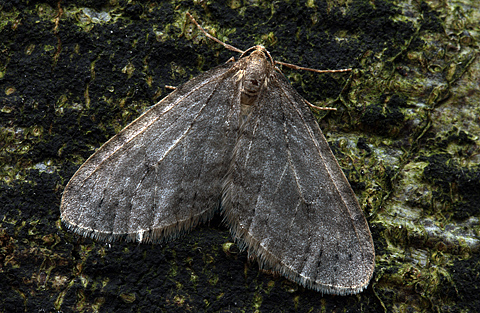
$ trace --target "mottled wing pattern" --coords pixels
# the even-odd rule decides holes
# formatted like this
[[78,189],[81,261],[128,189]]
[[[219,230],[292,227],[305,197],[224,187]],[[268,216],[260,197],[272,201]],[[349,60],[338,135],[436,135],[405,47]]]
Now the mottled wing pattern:
[[237,72],[231,68],[235,63],[231,62],[204,73],[186,83],[149,110],[106,143],[81,166],[64,190],[61,206],[61,219],[69,228],[82,235],[110,242],[125,234],[131,240],[143,241],[161,240],[189,229],[202,220],[208,219],[219,205],[222,189],[222,180],[227,172],[229,161],[238,132],[238,122],[239,98],[237,80],[231,77]]
[[357,293],[366,287],[372,275],[374,266],[374,250],[370,232],[362,211],[350,186],[331,151],[310,110],[301,96],[295,91],[281,74],[274,72],[270,76],[250,115],[243,126],[235,147],[233,158],[225,184],[223,202],[226,217],[232,227],[233,235],[247,247],[250,253],[259,257],[261,263],[280,272],[303,285],[326,293],[343,294]]

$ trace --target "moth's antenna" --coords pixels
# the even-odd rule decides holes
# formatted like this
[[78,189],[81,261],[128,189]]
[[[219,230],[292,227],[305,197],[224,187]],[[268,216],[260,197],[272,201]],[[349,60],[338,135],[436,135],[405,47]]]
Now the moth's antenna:
[[215,37],[209,34],[203,27],[199,25],[192,15],[188,12],[187,11],[187,15],[192,21],[205,35],[206,36],[212,40],[223,45],[223,46],[229,50],[243,54],[245,52],[235,47],[225,43],[221,41]]
[[[310,68],[308,68],[292,64],[274,60],[273,59],[270,54],[263,46],[257,45],[250,48],[244,51],[225,43],[213,36],[208,33],[195,19],[188,11],[186,14],[191,20],[205,35],[205,36],[218,43],[222,45],[229,50],[236,52],[241,53],[240,59],[248,52],[255,49],[260,49],[266,53],[273,65],[280,65],[285,66],[291,68],[295,70],[301,70],[314,72],[319,73],[334,73],[351,71],[351,68],[334,70],[321,70]],[[318,110],[337,110],[334,108],[326,107],[322,107],[316,106],[305,100],[305,103],[312,108]],[[280,71],[276,66],[275,68]]]
[[[207,37],[216,42],[222,45],[229,50],[240,53],[243,55],[249,51],[261,46],[256,46],[252,47],[245,51],[239,49],[235,47],[225,43],[213,36],[208,33],[195,19],[188,11],[186,14],[191,20]],[[297,70],[301,70],[310,71],[318,73],[332,73],[352,71],[352,68],[333,70],[321,70],[303,67],[292,64],[279,61],[274,61],[270,55],[267,50],[267,53],[270,59],[274,64],[278,64],[284,66]]]
[[275,61],[275,65],[276,64],[282,65],[296,70],[301,70],[310,71],[318,73],[330,73],[345,72],[353,70],[350,68],[345,69],[329,70],[321,70],[303,67],[292,64],[279,61]]

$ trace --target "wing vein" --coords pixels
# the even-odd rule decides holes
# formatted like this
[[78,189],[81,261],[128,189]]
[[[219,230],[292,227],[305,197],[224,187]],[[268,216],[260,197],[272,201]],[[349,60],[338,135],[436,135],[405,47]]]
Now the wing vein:
[[[193,88],[187,93],[178,98],[167,107],[165,107],[165,110],[160,114],[143,126],[140,131],[139,131],[133,135],[126,141],[121,145],[120,145],[98,164],[92,172],[87,175],[84,180],[86,180],[97,171],[100,169],[102,164],[119,152],[122,148],[133,140],[138,136],[146,131],[152,124],[156,123],[159,119],[185,99],[191,95],[195,92],[219,77],[226,75],[229,71],[221,73],[219,75],[204,81],[203,83],[198,85]],[[156,107],[156,105],[150,109],[143,114],[129,125],[134,125],[134,123],[142,118],[146,114],[152,110]],[[190,107],[186,106],[181,112],[187,111]],[[169,127],[159,135],[161,135],[168,131]],[[162,102],[168,98],[163,98],[157,105]],[[216,90],[216,86],[210,95],[211,96]],[[172,145],[176,145],[175,141]],[[203,105],[202,109],[205,107]],[[104,144],[105,146],[108,142]],[[218,87],[218,81],[217,84]]]

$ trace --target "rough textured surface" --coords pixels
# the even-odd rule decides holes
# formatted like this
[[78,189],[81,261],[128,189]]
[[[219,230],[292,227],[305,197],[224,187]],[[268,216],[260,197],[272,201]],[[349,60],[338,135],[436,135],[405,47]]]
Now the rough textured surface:
[[[180,1],[175,2],[69,1],[28,4],[8,1],[0,3],[0,312],[64,311],[109,312],[154,311],[270,312],[275,311],[404,311],[479,312],[479,266],[480,114],[478,45],[480,12],[477,0],[452,2],[353,1],[344,6],[322,1],[255,2],[251,4]],[[338,107],[337,113],[322,113],[321,127],[366,212],[376,246],[376,273],[368,289],[359,295],[346,297],[325,296],[302,288],[274,274],[258,271],[258,266],[247,259],[246,254],[237,252],[227,229],[217,217],[209,224],[163,246],[119,243],[104,245],[72,235],[60,227],[58,209],[62,190],[73,173],[94,150],[168,92],[164,85],[178,85],[236,55],[205,39],[184,17],[188,9],[201,23],[222,40],[243,49],[262,43],[277,60],[315,68],[355,68],[353,77],[283,70],[296,90],[312,103]]]

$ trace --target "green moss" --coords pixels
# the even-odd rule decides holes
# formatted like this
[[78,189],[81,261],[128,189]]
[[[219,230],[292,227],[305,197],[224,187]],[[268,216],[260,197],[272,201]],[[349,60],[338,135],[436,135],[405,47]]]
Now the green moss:
[[[91,6],[89,1],[71,5],[60,4],[63,11],[55,34],[58,6],[5,3],[0,12],[0,117],[0,180],[0,246],[4,275],[0,282],[0,311],[44,309],[62,311],[112,311],[127,307],[132,311],[153,308],[220,311],[235,302],[239,311],[390,311],[478,311],[479,197],[479,97],[478,24],[480,14],[470,0],[438,7],[425,2],[410,7],[403,2],[379,1],[328,2],[323,1],[243,2],[152,2],[147,4],[122,1]],[[58,209],[61,193],[67,181],[92,152],[147,108],[169,92],[164,85],[178,86],[200,72],[239,56],[208,40],[185,18],[185,11],[193,13],[200,23],[221,39],[244,50],[255,44],[265,44],[275,59],[318,69],[354,68],[351,74],[320,75],[282,69],[293,85],[310,103],[334,105],[338,111],[319,114],[321,127],[364,208],[372,230],[377,253],[376,273],[369,289],[355,297],[330,297],[306,290],[272,274],[258,271],[258,264],[248,261],[246,252],[236,251],[226,228],[219,222],[212,222],[213,230],[207,227],[162,246],[113,243],[109,246],[78,238],[60,227]]]

